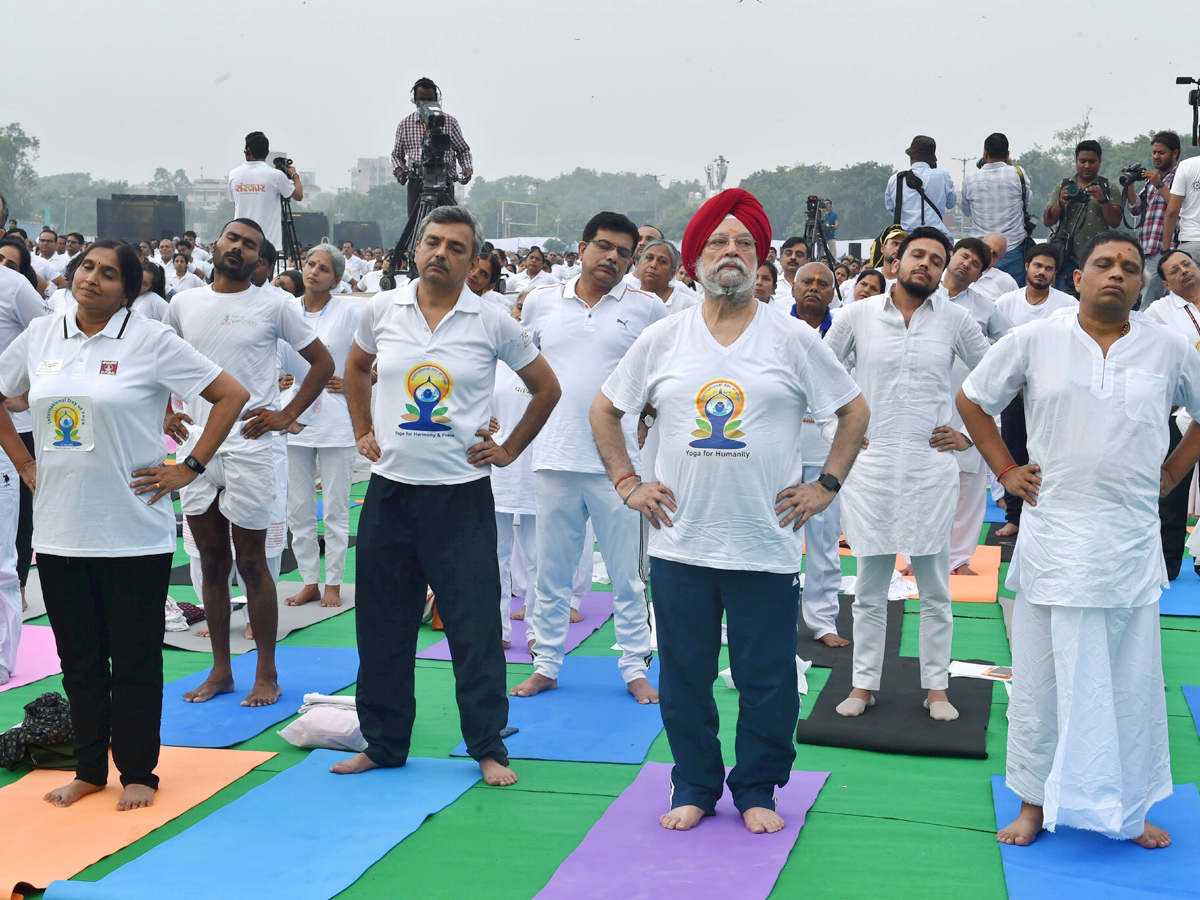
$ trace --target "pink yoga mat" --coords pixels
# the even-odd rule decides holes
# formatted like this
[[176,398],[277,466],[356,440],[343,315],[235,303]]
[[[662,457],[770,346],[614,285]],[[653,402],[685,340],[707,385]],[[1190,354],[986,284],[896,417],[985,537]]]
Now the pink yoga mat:
[[[613,615],[613,592],[593,591],[584,595],[580,606],[583,622],[569,624],[564,653],[575,649],[588,637],[602,626]],[[524,620],[512,620],[512,647],[505,651],[506,662],[518,664],[532,662],[528,649],[527,626]],[[447,661],[451,659],[448,642],[444,639],[417,653],[417,658],[422,659]]]
[[62,673],[52,628],[48,626],[35,626],[25,625],[22,630],[15,667],[8,682],[0,687],[0,692],[29,684],[47,677]]
[[727,792],[718,803],[716,816],[704,819],[696,828],[685,832],[668,831],[659,825],[659,818],[669,807],[671,764],[647,762],[633,783],[617,798],[534,900],[660,900],[664,897],[686,897],[690,900],[766,900],[804,825],[806,816],[830,773],[793,771],[788,785],[777,790],[777,809],[788,825],[776,834],[751,835]]

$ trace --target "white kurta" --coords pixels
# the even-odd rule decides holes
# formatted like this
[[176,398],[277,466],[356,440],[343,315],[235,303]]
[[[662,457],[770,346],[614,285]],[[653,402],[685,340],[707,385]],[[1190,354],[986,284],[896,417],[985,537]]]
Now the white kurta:
[[948,544],[958,498],[958,468],[952,451],[940,452],[929,446],[934,428],[952,423],[952,376],[956,358],[973,368],[988,350],[988,344],[970,313],[943,297],[931,296],[914,312],[907,327],[889,292],[845,306],[834,319],[825,341],[847,368],[855,366],[855,377],[870,408],[869,445],[859,455],[841,492],[843,529],[857,556],[903,553],[918,556],[938,554]]
[[1073,316],[1061,315],[1023,325],[998,342],[965,383],[963,392],[992,415],[1023,389],[1030,461],[1039,465],[1043,481],[1037,505],[1024,510],[1008,586],[1017,592],[1013,618],[1013,675],[1006,782],[1024,801],[1043,806],[1046,829],[1064,825],[1124,839],[1140,836],[1149,807],[1173,791],[1156,600],[1166,583],[1157,516],[1159,463],[1168,448],[1167,419],[1171,405],[1183,405],[1194,415],[1200,406],[1200,358],[1180,335],[1146,317],[1131,320],[1129,332],[1104,353]]

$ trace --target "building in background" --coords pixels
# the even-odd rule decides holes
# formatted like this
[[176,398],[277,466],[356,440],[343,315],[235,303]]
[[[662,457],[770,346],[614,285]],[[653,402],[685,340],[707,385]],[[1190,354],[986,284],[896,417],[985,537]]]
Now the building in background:
[[359,158],[355,167],[351,172],[352,179],[351,186],[354,191],[361,194],[366,194],[373,188],[394,181],[391,160],[389,156],[380,156],[373,158]]

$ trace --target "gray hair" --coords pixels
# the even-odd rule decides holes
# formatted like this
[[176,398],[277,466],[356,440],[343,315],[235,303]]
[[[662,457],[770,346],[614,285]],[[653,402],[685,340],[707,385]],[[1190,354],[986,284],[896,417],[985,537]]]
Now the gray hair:
[[476,259],[482,252],[485,239],[483,228],[477,218],[466,208],[459,206],[443,206],[433,209],[419,225],[416,241],[419,246],[428,224],[459,224],[471,226],[474,233],[474,238],[471,256]]
[[341,251],[329,243],[321,243],[311,248],[307,253],[304,260],[306,264],[313,254],[319,252],[323,252],[329,255],[331,260],[331,265],[339,282],[342,279],[345,269],[346,260]]
[[646,252],[655,247],[663,247],[669,255],[672,275],[677,271],[681,263],[681,257],[679,251],[672,242],[664,239],[656,239],[648,242],[643,248],[641,258],[644,258]]

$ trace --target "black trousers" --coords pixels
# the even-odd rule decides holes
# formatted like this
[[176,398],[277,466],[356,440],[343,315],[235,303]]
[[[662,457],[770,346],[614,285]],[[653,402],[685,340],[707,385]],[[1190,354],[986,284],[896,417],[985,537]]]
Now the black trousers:
[[[32,558],[33,510],[33,495],[23,481],[19,479],[19,515],[16,536],[17,558],[17,572],[21,587],[26,586]],[[34,445],[32,432],[19,434],[31,456],[34,456]]]
[[[1015,463],[1022,466],[1029,464],[1026,423],[1024,410],[1023,395],[1018,394],[1001,413],[1001,436]],[[1019,525],[1023,502],[1021,498],[1005,490],[1006,518],[1007,523]]]
[[407,759],[415,715],[415,652],[428,586],[434,591],[452,656],[461,729],[469,754],[477,760],[488,757],[507,765],[507,751],[499,735],[508,720],[506,670],[497,600],[500,594],[494,502],[489,477],[457,485],[406,485],[373,473],[361,513],[357,547],[356,622],[360,664],[357,687],[357,709],[369,759],[381,766],[403,766]]
[[163,680],[162,642],[164,607],[170,576],[172,553],[147,556],[112,558],[39,555],[39,574],[50,622],[54,632],[75,734],[76,778],[91,784],[107,785],[109,743],[123,785],[140,784],[158,788],[158,778],[154,773],[159,757]]
[[[1182,565],[1184,549],[1188,536],[1186,528],[1191,476],[1191,471],[1166,497],[1159,500],[1160,531],[1164,560],[1170,581],[1176,579]],[[1175,419],[1172,415],[1169,419],[1169,444],[1168,455],[1178,445],[1182,438]]]

